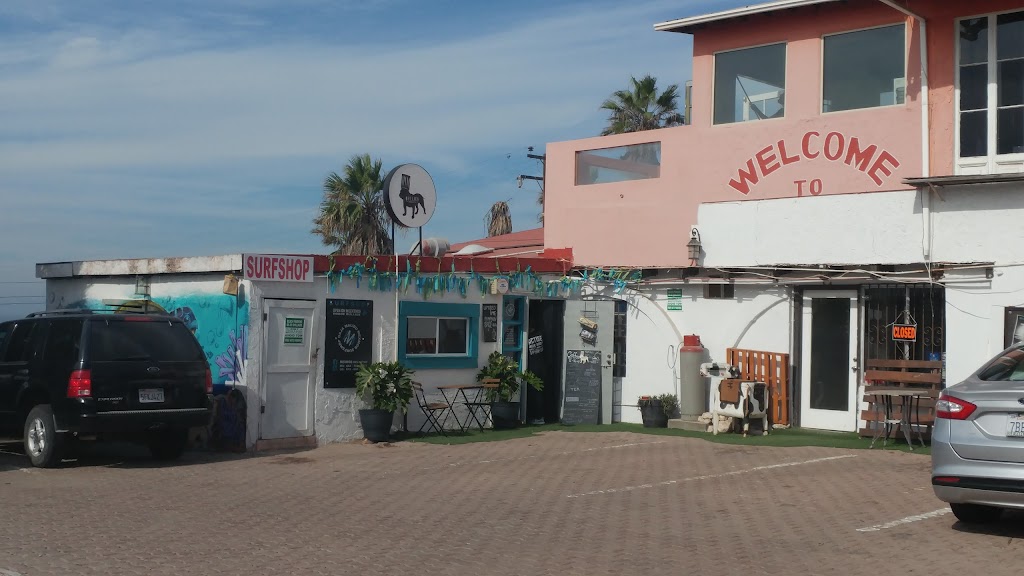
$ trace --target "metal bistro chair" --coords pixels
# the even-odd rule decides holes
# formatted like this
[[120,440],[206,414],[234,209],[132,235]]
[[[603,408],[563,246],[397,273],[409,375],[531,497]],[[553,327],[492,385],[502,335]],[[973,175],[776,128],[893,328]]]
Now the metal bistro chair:
[[442,402],[428,402],[425,395],[422,384],[418,382],[413,382],[412,385],[418,406],[427,418],[416,433],[421,435],[424,427],[430,424],[433,429],[443,435],[448,436],[444,430],[442,422],[436,413],[439,412],[443,413],[450,409],[449,404]]
[[[486,400],[487,386],[494,387],[500,383],[499,379],[492,378],[482,379],[481,384],[486,387],[474,396],[474,400],[465,403],[470,415],[483,432],[484,425],[490,418],[490,410],[491,404]],[[478,410],[483,418],[483,421],[477,418],[477,412]]]

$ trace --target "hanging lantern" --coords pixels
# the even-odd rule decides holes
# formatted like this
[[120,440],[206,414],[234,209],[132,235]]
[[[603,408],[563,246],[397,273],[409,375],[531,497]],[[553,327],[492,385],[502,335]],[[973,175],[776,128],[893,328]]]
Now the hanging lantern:
[[702,248],[699,231],[696,228],[692,228],[691,233],[691,238],[687,244],[689,258],[691,262],[695,263],[699,262]]

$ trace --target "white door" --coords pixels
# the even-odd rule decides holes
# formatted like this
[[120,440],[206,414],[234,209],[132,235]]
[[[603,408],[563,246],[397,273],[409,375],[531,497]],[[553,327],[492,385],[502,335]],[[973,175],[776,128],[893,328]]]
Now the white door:
[[801,372],[801,405],[800,426],[806,428],[848,432],[857,430],[857,378],[857,320],[858,296],[855,291],[806,291],[803,297]]
[[260,428],[260,439],[272,439],[308,436],[313,433],[314,382],[313,359],[311,355],[311,344],[315,331],[313,326],[315,302],[301,301],[266,300],[264,304],[264,366]]
[[[612,424],[613,404],[613,378],[614,300],[567,300],[565,306],[562,369],[563,391],[569,383],[566,379],[566,354],[576,351],[598,352],[601,360],[600,381],[600,424]],[[597,330],[590,330],[584,326],[587,320],[597,324]],[[586,321],[581,324],[581,318]]]

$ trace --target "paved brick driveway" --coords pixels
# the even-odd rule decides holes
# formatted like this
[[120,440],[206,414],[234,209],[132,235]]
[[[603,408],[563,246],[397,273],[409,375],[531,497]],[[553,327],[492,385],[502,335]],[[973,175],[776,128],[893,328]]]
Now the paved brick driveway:
[[1019,515],[988,531],[968,531],[930,494],[927,457],[890,452],[797,448],[751,448],[708,443],[702,440],[621,433],[595,434],[552,432],[534,438],[458,446],[437,446],[409,443],[394,446],[332,445],[312,451],[254,457],[215,457],[193,453],[178,465],[162,467],[131,450],[89,452],[79,464],[56,470],[26,469],[22,457],[0,454],[0,569],[30,576],[56,574],[450,574],[454,575],[753,574],[1010,574],[1024,557],[1024,526]]

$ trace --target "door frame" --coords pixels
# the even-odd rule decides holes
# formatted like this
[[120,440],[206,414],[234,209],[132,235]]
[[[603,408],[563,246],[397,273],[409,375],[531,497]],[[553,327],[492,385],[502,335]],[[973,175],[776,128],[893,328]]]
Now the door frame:
[[[860,373],[859,360],[861,352],[860,324],[861,318],[861,303],[860,292],[856,286],[841,289],[810,289],[802,291],[800,295],[800,341],[798,342],[800,354],[799,422],[801,427],[825,430],[856,432],[859,422],[859,407]],[[818,298],[848,299],[850,303],[850,328],[849,343],[850,361],[849,400],[848,419],[842,427],[824,427],[817,418],[827,418],[823,415],[817,416],[813,413],[820,411],[810,408],[811,362],[812,325],[813,307],[809,301]],[[819,412],[839,412],[822,410]]]
[[317,331],[320,325],[317,321],[319,305],[319,300],[263,298],[262,303],[261,340],[261,356],[259,391],[258,396],[259,404],[257,412],[257,441],[264,441],[263,434],[263,423],[265,411],[268,376],[269,340],[268,334],[269,310],[272,303],[275,308],[312,310],[310,326],[309,357],[309,363],[310,367],[307,380],[307,389],[309,401],[307,405],[307,415],[310,425],[305,434],[295,437],[299,438],[315,435],[315,416],[316,372],[317,362],[314,358],[319,355],[319,347],[314,348],[315,343],[319,341]]

